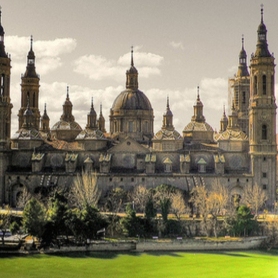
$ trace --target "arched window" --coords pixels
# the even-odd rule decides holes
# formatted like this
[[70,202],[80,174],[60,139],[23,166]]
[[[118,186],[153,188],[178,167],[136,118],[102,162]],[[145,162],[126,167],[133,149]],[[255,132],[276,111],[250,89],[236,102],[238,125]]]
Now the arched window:
[[257,96],[257,76],[254,76],[253,90],[255,96],[256,94]]
[[266,75],[263,75],[262,81],[263,85],[263,95],[266,95],[267,90],[266,89]]
[[267,126],[266,125],[262,125],[262,139],[265,140],[267,139]]

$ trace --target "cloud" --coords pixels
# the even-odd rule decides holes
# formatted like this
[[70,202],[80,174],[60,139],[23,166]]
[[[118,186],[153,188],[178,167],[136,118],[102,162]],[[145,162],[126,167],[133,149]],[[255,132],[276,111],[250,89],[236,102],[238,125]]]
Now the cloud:
[[[110,60],[102,56],[96,55],[84,55],[77,59],[74,63],[75,67],[74,71],[87,77],[94,80],[101,80],[110,78],[116,81],[122,81],[123,72],[127,70],[130,65],[131,58],[130,53],[126,53],[117,60]],[[140,66],[140,77],[147,78],[153,75],[160,75],[161,73],[160,68],[159,68],[163,61],[163,57],[156,54],[143,52],[136,52],[134,55],[134,60],[135,66]]]
[[170,44],[174,49],[179,49],[184,50],[185,49],[183,44],[184,43],[180,42],[171,41]]
[[[77,44],[75,39],[69,38],[56,38],[58,39],[44,41],[40,40],[33,42],[33,49],[35,53],[36,57],[36,65],[39,69],[39,74],[46,74],[62,66],[62,61],[61,56],[70,53],[75,49]],[[5,39],[5,43],[6,49],[9,49],[9,54],[11,54],[13,71],[13,74],[19,74],[23,72],[26,66],[26,58],[30,49],[30,37],[8,36]]]

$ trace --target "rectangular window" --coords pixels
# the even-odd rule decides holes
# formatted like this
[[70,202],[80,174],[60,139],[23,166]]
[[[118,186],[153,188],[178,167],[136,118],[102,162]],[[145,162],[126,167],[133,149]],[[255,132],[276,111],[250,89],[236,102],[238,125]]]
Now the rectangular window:
[[263,75],[263,95],[266,95],[266,75]]
[[265,172],[262,173],[263,178],[267,178],[267,173]]
[[128,128],[129,132],[133,132],[133,121],[129,121],[128,124]]
[[263,186],[264,191],[265,190],[267,189],[267,185],[265,183]]

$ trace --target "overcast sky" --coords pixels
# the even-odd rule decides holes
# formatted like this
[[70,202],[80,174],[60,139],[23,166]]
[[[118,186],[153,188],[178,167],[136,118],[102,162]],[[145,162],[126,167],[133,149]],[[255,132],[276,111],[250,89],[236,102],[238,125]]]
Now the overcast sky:
[[[66,96],[66,86],[70,86],[70,98],[73,104],[73,115],[83,129],[86,124],[86,116],[90,108],[91,97],[94,98],[95,111],[99,114],[100,101],[103,105],[103,113],[106,120],[106,128],[109,132],[109,112],[115,98],[125,87],[125,73],[130,64],[130,47],[134,45],[134,62],[139,74],[139,89],[144,92],[151,101],[155,116],[155,133],[161,128],[163,114],[165,110],[167,94],[170,99],[170,107],[174,115],[174,124],[177,131],[181,133],[184,128],[190,121],[193,114],[193,106],[196,99],[197,86],[200,86],[200,94],[204,107],[204,114],[208,123],[215,129],[219,130],[219,122],[222,115],[223,105],[227,104],[228,78],[236,74],[242,34],[244,34],[246,49],[249,61],[251,53],[256,51],[257,29],[260,22],[260,10],[261,0],[193,0],[142,0],[138,1],[124,0],[3,0],[2,4],[2,24],[5,30],[5,40],[6,52],[11,53],[12,65],[11,96],[14,107],[12,112],[14,133],[18,127],[17,114],[20,107],[20,78],[26,67],[26,56],[30,48],[30,35],[34,37],[34,50],[36,57],[36,69],[40,77],[40,102],[39,107],[42,115],[45,102],[52,127],[60,118],[62,111],[62,106]],[[268,30],[268,42],[270,52],[278,53],[278,22],[277,18],[278,0],[269,0],[264,2],[264,21]]]

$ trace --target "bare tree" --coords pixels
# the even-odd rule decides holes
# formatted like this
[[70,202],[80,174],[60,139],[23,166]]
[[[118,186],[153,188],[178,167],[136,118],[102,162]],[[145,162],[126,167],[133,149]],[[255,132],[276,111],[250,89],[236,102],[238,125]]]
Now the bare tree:
[[101,191],[98,186],[98,182],[97,173],[95,172],[83,172],[83,170],[80,176],[80,174],[76,175],[78,176],[74,179],[72,187],[70,191],[70,197],[69,199],[71,203],[77,207],[82,208],[83,208],[88,205],[88,206],[92,206],[97,207],[97,205],[101,195]]
[[245,202],[253,211],[254,209],[255,217],[259,216],[258,215],[258,212],[264,205],[267,199],[267,197],[263,189],[257,184],[253,185],[255,186],[249,185],[244,188],[243,198],[243,202]]
[[135,207],[141,212],[144,212],[147,201],[150,194],[149,190],[144,186],[142,185],[138,185],[140,186],[135,187],[131,194],[130,198],[132,202],[134,202]]
[[32,198],[32,195],[26,186],[25,185],[23,189],[20,193],[17,199],[16,206],[18,208],[23,209],[28,201]]
[[180,221],[182,215],[189,212],[189,207],[187,206],[186,205],[184,197],[183,192],[179,190],[176,191],[176,192],[172,194],[172,200],[171,207],[170,211],[175,215],[178,221]]
[[228,191],[225,187],[217,183],[213,185],[211,190],[207,190],[205,186],[197,186],[193,189],[192,193],[191,202],[194,204],[202,218],[202,225],[205,232],[209,237],[211,228],[215,237],[217,237],[219,230],[219,218],[218,220],[219,215],[224,214],[229,202],[229,198]]

